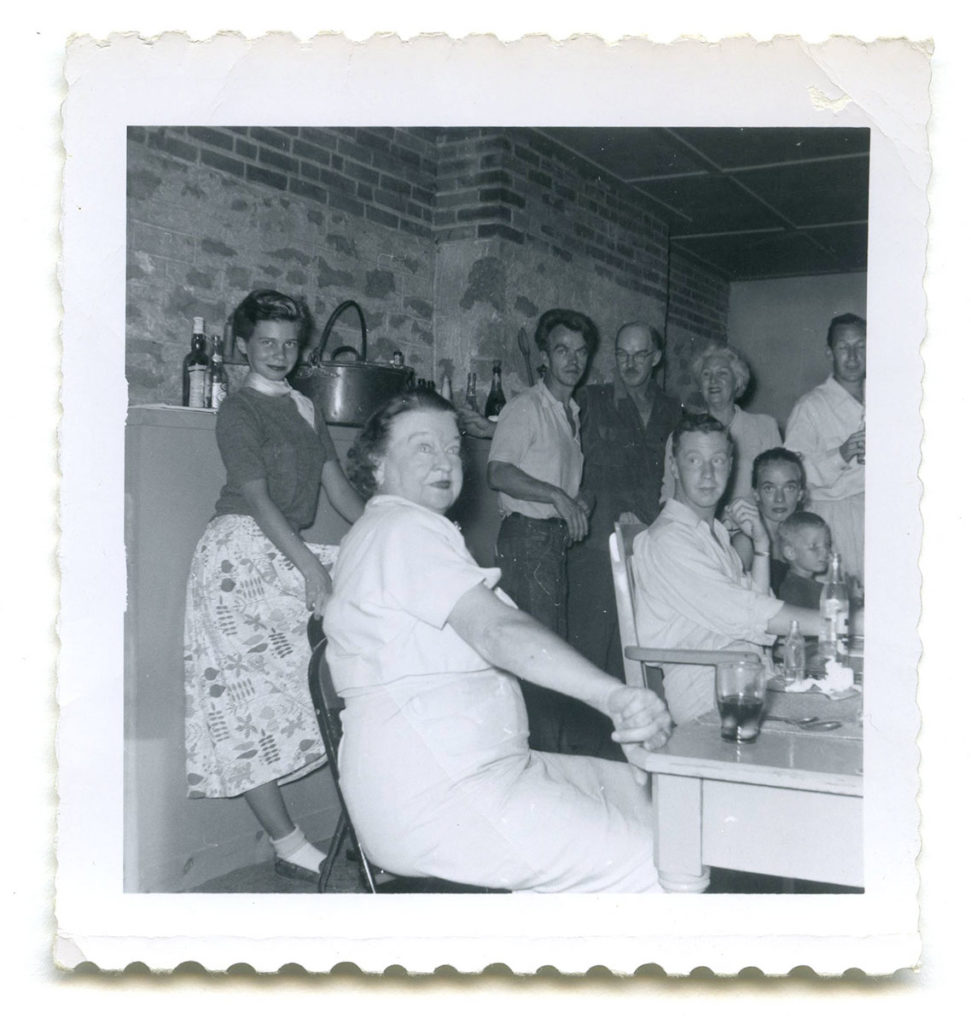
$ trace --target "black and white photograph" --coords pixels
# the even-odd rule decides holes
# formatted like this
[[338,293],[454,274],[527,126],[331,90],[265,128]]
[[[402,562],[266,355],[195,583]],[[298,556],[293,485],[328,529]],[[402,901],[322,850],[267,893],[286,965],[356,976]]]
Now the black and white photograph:
[[[419,52],[395,53],[374,96],[353,92],[378,60],[334,37],[302,51],[283,40],[213,40],[207,62],[180,40],[115,39],[109,47],[73,44],[64,130],[77,158],[65,187],[65,497],[77,499],[64,523],[62,793],[61,958],[173,963],[296,962],[314,970],[349,944],[372,964],[461,960],[573,968],[588,956],[571,937],[599,936],[602,962],[623,972],[651,962],[670,970],[896,969],[915,957],[917,709],[920,391],[926,198],[926,55],[901,40],[876,47],[725,44],[717,62],[690,45],[571,56],[604,67],[596,102],[523,98],[544,74],[570,92],[569,58],[532,41],[501,90],[462,115],[479,79],[473,52],[456,61],[454,96],[407,80]],[[111,372],[95,381],[81,341],[103,347]],[[91,334],[94,296],[113,311],[107,336]],[[94,836],[79,825],[94,799],[105,830]],[[449,41],[425,41],[428,63],[447,61]],[[111,127],[100,149],[83,136],[99,119]],[[677,101],[659,105],[649,88],[663,77]],[[104,749],[99,767],[84,760],[80,736]],[[777,86],[771,98],[749,81],[755,68]],[[88,669],[97,650],[104,677],[96,692]],[[92,578],[106,619],[94,624]]]

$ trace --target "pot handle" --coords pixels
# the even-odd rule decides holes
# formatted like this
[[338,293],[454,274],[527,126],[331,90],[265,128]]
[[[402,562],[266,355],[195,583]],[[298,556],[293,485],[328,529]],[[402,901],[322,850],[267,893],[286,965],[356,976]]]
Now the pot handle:
[[367,329],[363,311],[357,302],[353,300],[346,300],[338,305],[328,319],[322,332],[319,344],[311,359],[311,363],[315,365],[321,361],[334,325],[341,315],[349,308],[353,308],[357,313],[360,321],[361,331],[360,362],[367,362]]

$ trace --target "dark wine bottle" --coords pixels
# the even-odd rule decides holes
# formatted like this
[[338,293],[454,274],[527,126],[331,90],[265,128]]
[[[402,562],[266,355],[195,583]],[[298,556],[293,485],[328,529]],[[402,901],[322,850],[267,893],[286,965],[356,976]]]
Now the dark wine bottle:
[[497,419],[506,402],[502,387],[501,374],[501,362],[497,360],[493,362],[492,373],[492,382],[485,406],[485,417],[492,420]]
[[190,344],[190,351],[183,360],[183,405],[195,408],[205,408],[207,374],[210,367],[210,360],[206,350],[207,341],[205,333],[204,317],[194,317],[193,328]]

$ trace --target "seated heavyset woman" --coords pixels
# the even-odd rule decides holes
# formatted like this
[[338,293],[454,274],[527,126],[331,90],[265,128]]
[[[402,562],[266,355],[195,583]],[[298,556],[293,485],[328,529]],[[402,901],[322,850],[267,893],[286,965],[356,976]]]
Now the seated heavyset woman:
[[327,656],[337,689],[346,702],[340,758],[342,788],[357,834],[369,856],[389,872],[413,876],[431,876],[492,888],[543,891],[660,891],[653,862],[649,803],[640,773],[629,764],[584,757],[534,752],[527,747],[527,719],[517,676],[583,700],[613,720],[617,742],[654,748],[666,742],[672,724],[663,703],[647,689],[628,688],[592,665],[496,590],[500,570],[479,568],[467,550],[458,528],[444,516],[461,492],[463,477],[460,437],[454,408],[435,393],[412,392],[393,398],[370,418],[350,456],[350,478],[369,499],[363,516],[344,538],[334,573],[334,594],[326,610]]

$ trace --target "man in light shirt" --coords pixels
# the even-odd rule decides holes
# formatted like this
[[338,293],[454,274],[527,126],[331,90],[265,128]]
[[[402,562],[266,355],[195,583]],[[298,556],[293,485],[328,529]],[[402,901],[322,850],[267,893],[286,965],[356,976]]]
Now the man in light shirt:
[[801,454],[806,471],[811,509],[826,520],[831,530],[834,549],[842,555],[844,571],[862,581],[864,565],[865,440],[866,321],[852,313],[833,318],[828,331],[827,342],[833,373],[827,380],[800,398],[793,407],[786,429],[786,447]]
[[[732,474],[732,443],[723,423],[708,414],[685,415],[672,434],[671,472],[675,483],[675,496],[666,502],[655,522],[635,538],[632,560],[635,584],[635,612],[639,642],[644,646],[710,650],[759,651],[788,630],[792,619],[799,620],[803,635],[818,636],[821,620],[819,613],[786,604],[772,596],[769,585],[769,536],[752,499],[736,498],[729,507],[733,519],[752,541],[755,555],[751,574],[746,573],[723,525],[714,515]],[[664,669],[664,694],[675,723],[687,721],[715,708],[713,667],[672,664]]]
[[[490,487],[499,492],[500,527],[497,543],[497,564],[502,571],[501,588],[524,610],[565,639],[567,634],[567,593],[566,554],[568,545],[582,540],[588,530],[590,509],[579,493],[583,469],[578,406],[572,396],[597,345],[597,329],[586,315],[567,309],[552,309],[541,315],[534,335],[545,369],[544,379],[506,404],[499,417],[490,449],[487,477]],[[558,752],[564,747],[564,724],[569,699],[546,689],[523,684],[533,748]]]

